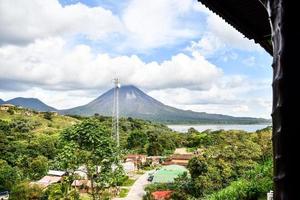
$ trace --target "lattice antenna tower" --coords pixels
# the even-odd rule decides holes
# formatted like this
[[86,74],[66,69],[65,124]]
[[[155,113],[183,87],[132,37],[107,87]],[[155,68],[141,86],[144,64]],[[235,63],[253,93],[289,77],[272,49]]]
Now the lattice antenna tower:
[[118,78],[116,78],[112,81],[114,81],[114,91],[113,104],[112,121],[112,137],[114,137],[117,143],[118,148],[120,146],[119,135],[119,95],[120,83]]

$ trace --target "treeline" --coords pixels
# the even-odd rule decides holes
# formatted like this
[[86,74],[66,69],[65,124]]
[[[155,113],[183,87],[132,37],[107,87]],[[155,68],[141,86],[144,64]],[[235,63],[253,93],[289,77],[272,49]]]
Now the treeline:
[[[0,111],[0,191],[9,190],[11,199],[48,199],[51,194],[59,194],[62,196],[70,193],[75,198],[76,194],[70,190],[70,183],[74,178],[71,173],[68,182],[49,187],[46,191],[42,191],[37,187],[29,185],[29,182],[38,180],[48,173],[48,169],[59,169],[71,172],[82,165],[88,166],[89,173],[95,182],[99,181],[98,185],[106,185],[115,186],[121,184],[126,178],[121,170],[118,176],[110,171],[108,168],[102,167],[104,171],[100,174],[106,174],[106,179],[98,179],[95,173],[95,165],[101,166],[103,159],[108,159],[105,166],[118,165],[117,161],[122,155],[116,155],[117,150],[115,142],[111,136],[111,118],[97,115],[93,117],[67,116],[57,116],[33,112],[29,116],[26,110],[19,109],[18,111],[12,114],[6,111]],[[121,153],[149,153],[149,155],[158,155],[171,153],[179,143],[180,139],[179,134],[172,131],[164,125],[136,119],[128,118],[120,118]],[[95,188],[94,193],[100,193],[103,188]],[[142,139],[142,134],[146,134],[146,138]],[[137,137],[142,144],[136,142]],[[171,141],[168,137],[174,138]],[[90,161],[95,161],[95,163],[90,163]]]
[[151,192],[158,190],[173,190],[172,199],[176,200],[191,199],[224,200],[224,199],[237,200],[250,200],[257,199],[261,197],[265,197],[267,192],[272,189],[272,165],[271,158],[272,154],[271,135],[271,127],[252,133],[240,131],[223,131],[225,130],[197,132],[195,129],[190,129],[186,137],[186,145],[195,150],[198,149],[199,155],[190,160],[187,166],[191,176],[184,175],[171,184],[162,184],[150,185],[147,189],[147,194],[144,199],[151,199]]
[[[0,111],[0,191],[5,190],[11,191],[11,199],[50,199],[57,194],[57,199],[68,196],[71,200],[78,198],[78,194],[70,189],[70,184],[74,178],[72,171],[82,165],[88,166],[90,177],[100,186],[93,189],[93,195],[101,194],[105,196],[106,186],[113,187],[120,185],[126,178],[120,169],[116,175],[108,166],[117,165],[117,160],[122,158],[122,154],[133,153],[141,153],[151,155],[167,155],[173,153],[176,147],[186,147],[191,151],[198,151],[198,156],[190,160],[188,167],[190,175],[179,178],[174,184],[162,185],[152,185],[147,189],[149,195],[151,191],[162,189],[173,189],[173,199],[207,199],[211,200],[224,199],[254,199],[266,193],[270,189],[272,164],[270,160],[272,154],[271,145],[271,127],[252,133],[240,131],[208,131],[199,132],[192,128],[185,134],[174,132],[165,125],[132,118],[120,118],[120,135],[121,153],[116,155],[115,142],[111,137],[111,118],[97,115],[93,117],[67,116],[59,116],[35,113],[28,115],[25,111],[12,114],[5,111]],[[47,174],[48,169],[61,169],[69,172],[69,179],[60,184],[49,187],[46,191],[42,191],[37,187],[28,186],[30,181],[38,180]],[[102,166],[104,160],[106,164],[103,168],[104,180],[100,177],[94,166]]]

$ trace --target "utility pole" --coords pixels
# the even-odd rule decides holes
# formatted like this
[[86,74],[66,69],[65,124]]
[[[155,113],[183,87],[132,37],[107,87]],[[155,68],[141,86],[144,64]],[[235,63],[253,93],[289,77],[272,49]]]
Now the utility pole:
[[118,78],[115,78],[114,81],[114,90],[113,105],[112,122],[112,135],[115,139],[118,147],[120,146],[119,131],[119,95],[120,83]]

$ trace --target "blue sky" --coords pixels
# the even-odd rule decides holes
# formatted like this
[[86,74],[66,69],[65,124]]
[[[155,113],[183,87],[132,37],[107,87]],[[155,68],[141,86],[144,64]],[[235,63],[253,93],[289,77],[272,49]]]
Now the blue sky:
[[271,58],[260,46],[249,40],[221,19],[195,0],[155,0],[151,1],[143,0],[126,0],[122,1],[108,0],[46,0],[42,1],[32,0],[17,4],[13,1],[5,0],[0,2],[0,26],[4,27],[0,34],[0,84],[0,98],[5,100],[18,96],[37,97],[52,106],[59,108],[67,108],[87,103],[112,86],[112,79],[117,76],[123,84],[134,84],[164,103],[178,108],[240,116],[249,116],[270,118],[271,102],[271,79],[272,75]]

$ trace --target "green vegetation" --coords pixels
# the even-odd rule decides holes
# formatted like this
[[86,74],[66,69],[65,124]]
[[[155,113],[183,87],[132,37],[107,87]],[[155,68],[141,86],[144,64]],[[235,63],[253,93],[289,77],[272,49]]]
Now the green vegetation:
[[132,186],[135,182],[137,180],[131,179],[130,178],[126,180],[122,183],[122,186]]
[[129,191],[129,189],[125,188],[121,188],[121,190],[119,196],[121,198],[122,198],[126,197]]
[[190,130],[186,136],[186,145],[193,149],[197,149],[201,153],[189,161],[188,167],[191,177],[186,176],[180,177],[173,184],[157,184],[151,185],[146,188],[147,194],[145,198],[149,198],[151,192],[158,190],[174,190],[172,199],[191,199],[195,198],[209,200],[219,200],[223,199],[234,200],[249,200],[256,199],[265,194],[272,188],[272,166],[271,157],[272,153],[271,148],[271,127],[253,133],[248,133],[241,131],[212,131],[198,132],[195,130]]
[[[186,147],[192,151],[197,150],[198,154],[196,158],[191,159],[188,165],[189,174],[184,174],[171,184],[156,184],[150,185],[146,188],[147,194],[145,198],[150,198],[151,191],[173,189],[172,199],[191,199],[195,198],[209,200],[227,199],[231,200],[240,199],[249,200],[259,198],[272,188],[272,165],[270,161],[272,156],[271,127],[252,133],[240,131],[209,131],[199,132],[191,128],[186,135],[172,131],[165,125],[133,118],[120,118],[120,151],[116,147],[115,141],[111,137],[111,118],[98,115],[91,117],[69,116],[51,115],[18,108],[12,108],[11,111],[0,111],[0,190],[10,190],[12,199],[85,199],[77,193],[70,185],[76,177],[72,172],[80,166],[86,166],[88,173],[88,177],[93,183],[90,197],[85,197],[93,199],[102,198],[112,198],[113,189],[122,186],[131,186],[135,181],[126,177],[119,163],[125,153],[141,153],[151,155],[170,155],[177,147]],[[28,183],[37,180],[47,174],[48,169],[57,169],[66,170],[69,175],[62,183],[52,185],[44,190]],[[126,190],[120,192],[125,196]]]
[[120,157],[120,153],[115,142],[111,136],[111,132],[105,129],[97,119],[87,119],[78,124],[64,130],[61,135],[61,144],[63,147],[60,151],[55,161],[59,168],[69,171],[74,171],[80,166],[86,166],[87,170],[88,178],[91,182],[91,191],[93,199],[101,199],[103,191],[120,184],[122,179],[125,175],[119,161]]
[[[122,168],[119,165],[119,161],[125,153],[146,152],[149,145],[147,138],[154,134],[162,141],[164,141],[163,148],[158,154],[162,153],[164,154],[171,153],[175,147],[174,145],[168,146],[167,137],[162,135],[177,135],[164,125],[136,119],[129,118],[127,119],[123,118],[120,120],[121,152],[117,150],[115,142],[111,137],[111,118],[97,115],[93,117],[67,116],[54,115],[53,113],[42,112],[42,113],[15,107],[11,109],[13,113],[6,111],[0,111],[0,190],[7,190],[11,191],[12,198],[19,199],[29,199],[29,196],[37,197],[42,194],[43,199],[74,198],[79,194],[69,186],[76,177],[71,173],[80,166],[84,165],[87,167],[89,179],[93,179],[92,194],[94,198],[98,198],[97,195],[108,196],[107,191],[108,187],[116,187],[122,185],[130,185],[134,182],[124,176]],[[53,185],[49,187],[44,191],[38,190],[35,186],[29,185],[29,181],[35,181],[47,174],[48,169],[59,169],[68,171],[69,175],[68,179],[62,183]],[[133,139],[139,137],[139,133],[145,133],[144,138],[147,142],[142,145],[132,144],[131,147],[129,136]],[[175,136],[171,143],[179,141]],[[95,168],[99,165],[100,171]],[[114,165],[114,171],[110,166]]]

